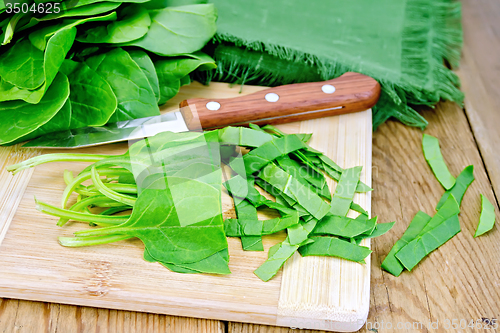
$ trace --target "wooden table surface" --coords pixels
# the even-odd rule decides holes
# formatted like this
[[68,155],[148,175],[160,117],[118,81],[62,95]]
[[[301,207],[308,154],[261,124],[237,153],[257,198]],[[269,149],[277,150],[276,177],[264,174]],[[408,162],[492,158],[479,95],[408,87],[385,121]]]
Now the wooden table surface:
[[[495,332],[494,326],[487,326],[488,320],[500,318],[500,230],[498,225],[489,233],[476,239],[472,236],[478,221],[480,209],[480,193],[484,194],[495,206],[497,223],[500,219],[497,199],[500,195],[500,93],[500,2],[492,0],[463,0],[463,21],[465,42],[461,67],[459,73],[466,96],[465,109],[453,103],[440,103],[435,111],[423,110],[422,114],[430,123],[425,132],[439,137],[443,154],[452,174],[457,175],[465,166],[473,164],[476,178],[464,197],[460,217],[462,232],[429,256],[410,273],[406,272],[397,278],[380,269],[380,265],[393,244],[402,234],[417,211],[422,210],[432,215],[443,190],[432,174],[423,157],[421,149],[421,131],[393,121],[386,122],[373,135],[373,179],[372,214],[379,216],[380,221],[396,221],[396,225],[389,233],[372,241],[371,306],[367,324],[359,332]],[[264,333],[307,332],[275,327],[93,308],[9,299],[0,299],[0,332],[90,332],[94,333],[151,332]],[[448,320],[472,322],[480,319],[482,328],[446,329]]]

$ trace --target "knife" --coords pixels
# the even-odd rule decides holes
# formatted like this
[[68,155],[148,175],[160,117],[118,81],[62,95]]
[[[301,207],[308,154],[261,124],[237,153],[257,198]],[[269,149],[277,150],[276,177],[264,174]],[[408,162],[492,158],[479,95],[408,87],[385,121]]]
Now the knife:
[[200,98],[190,99],[180,102],[180,110],[157,116],[137,119],[108,124],[101,127],[88,127],[57,132],[44,135],[27,143],[22,147],[39,148],[79,148],[144,138],[152,136],[164,131],[181,132],[192,130],[210,130],[227,126],[240,126],[252,123],[259,125],[284,123],[331,116],[365,110],[371,108],[378,100],[380,93],[380,85],[373,78],[357,73],[349,72],[335,79],[319,82],[291,84],[266,89],[247,95],[233,98],[221,99],[204,99]]

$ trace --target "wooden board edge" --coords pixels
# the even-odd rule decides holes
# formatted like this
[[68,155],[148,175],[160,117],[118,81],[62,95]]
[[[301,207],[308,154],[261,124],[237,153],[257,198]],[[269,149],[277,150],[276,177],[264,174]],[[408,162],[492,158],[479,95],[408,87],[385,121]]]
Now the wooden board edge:
[[33,167],[22,171],[15,175],[13,175],[5,169],[8,166],[13,165],[41,154],[41,150],[37,149],[26,149],[20,148],[20,144],[6,147],[0,147],[0,246],[4,238],[20,203],[34,171]]
[[[181,306],[177,308],[175,304],[166,305],[164,304],[157,304],[154,310],[148,309],[149,312],[185,316],[196,316],[201,318],[212,319],[238,321],[247,321],[261,324],[276,325],[279,321],[275,311],[265,311],[257,315],[260,318],[255,318],[256,313],[250,313],[243,317],[234,313],[223,313],[211,310],[207,308],[204,315],[194,314],[194,315]],[[50,294],[40,294],[35,290],[26,289],[21,286],[16,286],[16,289],[10,289],[0,288],[0,295],[7,297],[12,297],[24,299],[41,300],[51,302],[59,302],[67,304],[74,304],[75,300],[54,293]],[[125,307],[118,306],[113,302],[107,302],[104,306],[102,300],[94,299],[88,299],[83,302],[81,300],[77,303],[81,305],[128,310],[144,312],[143,305],[129,302]],[[27,182],[20,194],[21,199],[30,180],[33,170],[31,168],[31,173],[27,173],[21,178],[21,174],[16,176],[19,179],[23,179]],[[371,139],[365,143],[371,148]],[[10,291],[18,290],[14,297]],[[371,119],[369,131],[363,131],[370,133],[371,138]],[[11,211],[16,212],[17,206],[15,208],[11,207]],[[30,157],[24,156],[20,160],[24,160]],[[15,160],[7,164],[17,163]],[[281,319],[286,319],[282,314]],[[368,260],[368,271],[370,262]],[[366,111],[371,114],[371,110]],[[369,206],[364,206],[369,210]],[[0,200],[2,197],[0,191]],[[0,177],[0,185],[2,180]],[[369,278],[368,280],[368,288],[369,286]],[[369,296],[369,288],[368,290],[368,298]]]
[[217,309],[209,306],[199,306],[191,309],[188,305],[182,306],[173,303],[153,304],[149,302],[145,304],[141,302],[113,301],[103,299],[96,297],[92,299],[86,298],[76,298],[59,294],[59,293],[46,290],[39,290],[24,288],[3,287],[7,284],[0,281],[0,298],[18,299],[22,300],[80,306],[122,311],[129,311],[191,318],[221,321],[242,322],[259,324],[264,325],[275,325],[276,315],[272,311],[266,314],[253,312],[249,312],[244,315],[240,312],[234,311],[234,312]]

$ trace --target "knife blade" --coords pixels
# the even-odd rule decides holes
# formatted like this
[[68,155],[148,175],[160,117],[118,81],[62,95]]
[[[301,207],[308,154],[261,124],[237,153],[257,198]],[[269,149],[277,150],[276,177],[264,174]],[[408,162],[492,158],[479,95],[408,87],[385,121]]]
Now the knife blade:
[[206,99],[198,98],[186,100],[180,103],[180,110],[153,117],[141,118],[109,124],[101,127],[87,127],[46,134],[23,145],[27,148],[78,148],[139,139],[152,136],[164,131],[181,132],[192,130],[209,130],[229,126],[247,125],[252,122],[258,125],[283,123],[325,117],[370,109],[378,100],[380,93],[380,86],[377,81],[365,75],[349,72],[335,79],[319,82],[292,84],[265,89],[248,95],[233,98],[221,99]]

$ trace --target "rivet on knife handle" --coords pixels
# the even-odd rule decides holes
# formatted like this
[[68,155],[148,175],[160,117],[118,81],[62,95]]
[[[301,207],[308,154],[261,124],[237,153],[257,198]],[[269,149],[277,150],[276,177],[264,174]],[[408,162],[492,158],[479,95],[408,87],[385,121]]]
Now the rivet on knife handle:
[[193,130],[199,129],[200,124],[203,129],[218,128],[231,125],[244,125],[249,123],[264,124],[274,124],[305,120],[360,111],[371,108],[378,100],[380,93],[380,86],[377,81],[365,75],[349,72],[335,79],[319,82],[294,84],[266,89],[255,93],[239,97],[224,99],[204,99],[198,98],[186,100],[181,103],[181,111],[188,127]]

